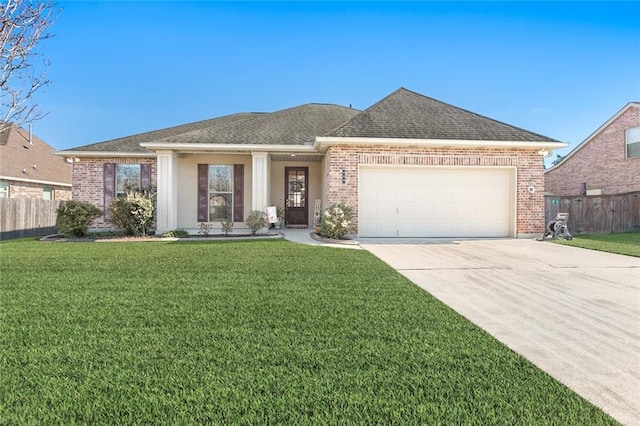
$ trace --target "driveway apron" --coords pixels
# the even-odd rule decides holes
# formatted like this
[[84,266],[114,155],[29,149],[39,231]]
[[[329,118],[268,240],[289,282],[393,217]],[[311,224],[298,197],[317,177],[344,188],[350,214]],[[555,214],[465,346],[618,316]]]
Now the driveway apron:
[[373,240],[361,239],[361,246],[380,258],[416,284],[476,324],[558,380],[624,424],[640,426],[640,259],[636,258],[530,240]]

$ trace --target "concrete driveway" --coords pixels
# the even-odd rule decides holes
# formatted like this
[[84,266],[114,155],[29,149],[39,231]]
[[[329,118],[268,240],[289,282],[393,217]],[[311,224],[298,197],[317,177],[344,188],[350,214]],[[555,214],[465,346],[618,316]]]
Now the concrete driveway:
[[360,239],[361,246],[392,266],[409,279],[597,406],[624,424],[640,426],[640,259],[530,240],[376,240]]

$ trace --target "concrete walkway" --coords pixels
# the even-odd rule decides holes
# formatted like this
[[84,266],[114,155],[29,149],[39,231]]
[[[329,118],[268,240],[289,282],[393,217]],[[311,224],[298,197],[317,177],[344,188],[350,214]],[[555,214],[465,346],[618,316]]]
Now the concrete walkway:
[[353,249],[361,249],[360,245],[355,241],[348,241],[344,243],[334,242],[327,240],[324,241],[312,239],[311,234],[312,230],[307,228],[302,229],[288,228],[278,230],[284,235],[284,239],[302,244],[328,246],[331,247]]
[[626,425],[640,425],[640,259],[530,240],[373,240],[361,239],[361,246],[389,264],[415,283],[525,357],[542,369]]

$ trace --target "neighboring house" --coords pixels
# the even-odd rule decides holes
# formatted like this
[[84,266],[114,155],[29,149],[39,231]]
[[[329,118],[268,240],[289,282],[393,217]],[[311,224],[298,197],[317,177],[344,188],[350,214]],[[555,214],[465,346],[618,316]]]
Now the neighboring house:
[[70,200],[72,193],[72,166],[68,162],[54,154],[55,150],[30,132],[17,126],[12,126],[0,133],[0,198],[13,198],[52,199]]
[[548,195],[561,196],[570,196],[610,194],[619,194],[640,191],[640,102],[631,102],[626,105],[573,150],[556,165],[545,171],[545,190]]
[[[319,203],[323,209],[337,202],[345,203],[354,209],[356,233],[361,237],[526,237],[541,234],[544,228],[544,187],[542,155],[567,144],[496,121],[402,88],[363,111],[335,105],[309,104],[270,113],[242,113],[79,147],[57,153],[73,160],[73,198],[93,204],[103,209],[131,183],[157,187],[157,232],[183,228],[195,234],[201,222],[217,222],[229,218],[240,227],[251,210],[263,210],[268,206],[286,207],[286,221],[289,226],[313,226],[315,206]],[[95,222],[95,227],[109,227],[107,214]]]

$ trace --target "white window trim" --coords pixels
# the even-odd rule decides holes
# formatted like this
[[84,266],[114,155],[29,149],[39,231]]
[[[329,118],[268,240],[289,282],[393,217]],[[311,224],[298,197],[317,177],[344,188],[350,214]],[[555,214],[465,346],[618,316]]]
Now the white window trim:
[[118,189],[118,183],[119,177],[118,168],[126,166],[127,167],[136,166],[138,169],[138,186],[140,186],[141,170],[141,165],[138,163],[117,163],[115,166],[115,176],[114,197],[117,198],[125,196],[125,192],[119,192]]

